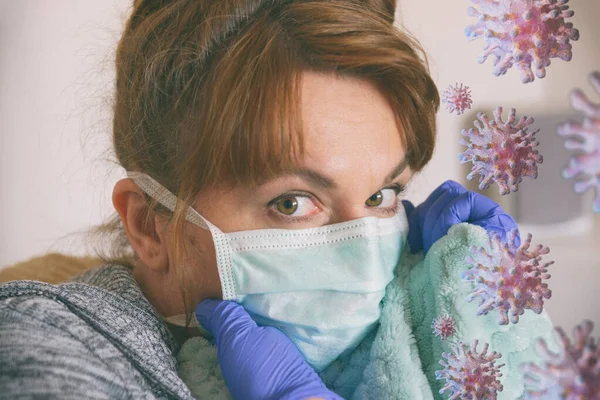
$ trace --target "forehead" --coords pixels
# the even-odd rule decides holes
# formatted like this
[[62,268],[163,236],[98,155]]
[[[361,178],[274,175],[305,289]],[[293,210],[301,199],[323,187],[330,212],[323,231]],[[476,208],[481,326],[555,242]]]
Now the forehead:
[[400,129],[394,111],[384,95],[368,80],[311,72],[305,72],[302,78],[301,102],[302,106],[302,118],[305,141],[305,149],[304,164],[332,175],[363,174],[366,170],[374,179],[381,180],[384,175],[403,158],[405,153]]

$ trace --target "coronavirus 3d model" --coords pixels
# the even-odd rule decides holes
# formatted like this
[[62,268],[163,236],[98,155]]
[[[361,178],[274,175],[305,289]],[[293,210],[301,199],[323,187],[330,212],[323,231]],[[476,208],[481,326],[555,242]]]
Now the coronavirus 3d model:
[[525,384],[528,389],[524,399],[600,400],[600,347],[591,335],[594,324],[590,321],[585,321],[574,329],[575,342],[572,344],[562,328],[555,328],[560,337],[561,350],[559,354],[550,351],[546,342],[540,339],[537,344],[537,351],[544,360],[543,365],[540,366],[530,362],[521,366],[525,376]]
[[468,147],[466,151],[458,155],[461,164],[469,162],[473,163],[472,171],[467,175],[467,179],[472,180],[478,173],[480,177],[479,190],[485,190],[494,180],[498,185],[502,196],[518,190],[518,185],[526,175],[537,179],[538,171],[537,165],[543,162],[543,158],[535,148],[540,143],[535,140],[535,134],[540,131],[527,132],[527,126],[533,123],[534,119],[530,117],[522,117],[516,124],[516,110],[511,108],[507,122],[502,121],[502,107],[497,107],[494,112],[494,120],[489,120],[485,113],[478,113],[477,119],[474,124],[477,129],[462,130],[460,144]]
[[569,0],[471,0],[472,3],[479,6],[479,10],[473,7],[468,7],[468,15],[477,17],[478,21],[464,30],[469,40],[483,38],[485,42],[483,53],[476,59],[480,63],[484,63],[490,55],[494,57],[493,75],[498,76],[503,75],[513,66],[519,70],[523,84],[535,80],[534,73],[539,78],[545,78],[547,68],[551,63],[551,58],[558,58],[568,62],[572,59],[571,42],[579,39],[579,33],[567,19],[575,15],[568,5]]
[[471,346],[461,343],[455,346],[452,353],[443,353],[442,355],[447,361],[441,360],[440,363],[444,368],[435,372],[436,379],[447,381],[440,391],[440,395],[447,391],[450,393],[449,400],[480,399],[496,399],[497,393],[502,391],[503,387],[498,379],[502,376],[499,369],[505,364],[495,365],[496,360],[501,358],[501,353],[493,352],[488,355],[487,352],[489,345],[486,343],[480,354],[477,350],[478,341],[476,339]]
[[445,340],[450,336],[454,335],[455,331],[455,322],[453,318],[447,314],[438,316],[433,322],[432,325],[434,335],[439,337],[443,340]]
[[456,112],[457,115],[460,115],[464,113],[464,111],[470,109],[472,104],[471,93],[468,86],[464,86],[462,83],[458,83],[454,86],[450,85],[447,90],[443,93],[442,97],[442,101],[446,108],[448,112],[452,113]]
[[[575,150],[579,152],[572,156],[567,167],[563,171],[563,176],[567,179],[575,177],[580,179],[574,185],[576,193],[582,193],[592,188],[596,188],[596,196],[593,205],[593,211],[600,214],[600,104],[593,104],[580,89],[576,89],[571,96],[571,102],[573,108],[584,113],[584,118],[583,122],[570,121],[562,124],[558,127],[558,135],[567,138],[565,142],[565,148],[569,150]],[[600,72],[595,72],[590,75],[590,80],[596,91],[600,94]]]
[[472,248],[472,255],[467,256],[466,262],[474,267],[460,274],[464,281],[474,284],[474,290],[466,298],[467,302],[472,302],[476,297],[480,299],[477,315],[485,315],[494,309],[498,311],[500,325],[517,322],[527,308],[538,314],[543,311],[543,299],[551,298],[551,291],[544,281],[550,278],[546,268],[555,262],[540,263],[542,256],[549,253],[549,248],[539,245],[530,251],[532,235],[528,234],[527,238],[520,248],[517,248],[517,230],[512,230],[508,235],[507,243],[502,243],[499,235],[494,232],[490,233],[490,253],[484,248]]

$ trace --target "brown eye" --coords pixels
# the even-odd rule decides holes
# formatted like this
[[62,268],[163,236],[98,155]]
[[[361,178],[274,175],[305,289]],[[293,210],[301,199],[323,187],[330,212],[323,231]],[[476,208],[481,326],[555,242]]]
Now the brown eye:
[[383,195],[382,191],[379,191],[374,194],[366,201],[366,205],[370,206],[371,207],[376,207],[380,205],[383,201]]
[[398,205],[398,194],[402,191],[388,188],[383,188],[385,189],[380,190],[371,196],[365,203],[368,207],[380,209],[389,208],[391,209]]
[[297,211],[298,207],[298,202],[296,198],[294,197],[290,197],[288,198],[284,198],[277,201],[276,205],[277,211],[281,212],[283,214],[287,215],[291,215],[295,213]]

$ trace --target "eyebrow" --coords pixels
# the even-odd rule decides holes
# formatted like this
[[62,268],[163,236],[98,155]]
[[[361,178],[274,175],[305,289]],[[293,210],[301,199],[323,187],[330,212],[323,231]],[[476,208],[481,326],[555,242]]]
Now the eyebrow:
[[[314,170],[306,168],[297,168],[285,172],[280,176],[286,176],[295,175],[313,183],[326,189],[333,189],[337,188],[337,184],[331,179]],[[381,186],[384,186],[398,177],[406,168],[408,164],[407,160],[405,158],[395,166],[385,179]]]

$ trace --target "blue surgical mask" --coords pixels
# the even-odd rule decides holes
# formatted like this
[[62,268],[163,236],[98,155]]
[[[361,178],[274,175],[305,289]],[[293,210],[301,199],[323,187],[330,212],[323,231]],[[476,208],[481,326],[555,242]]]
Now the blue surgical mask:
[[[355,348],[376,325],[380,315],[380,305],[387,285],[392,279],[406,241],[408,222],[404,209],[400,202],[395,216],[388,218],[367,217],[336,224],[299,230],[269,229],[224,233],[190,207],[187,213],[187,220],[211,232],[215,246],[217,264],[224,299],[240,303],[258,325],[275,327],[281,330],[294,342],[310,365],[319,373],[341,355]],[[174,195],[149,176],[136,172],[127,173],[145,193],[173,211],[177,200]]]

